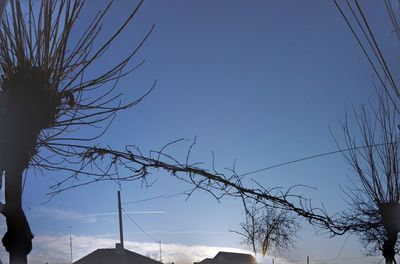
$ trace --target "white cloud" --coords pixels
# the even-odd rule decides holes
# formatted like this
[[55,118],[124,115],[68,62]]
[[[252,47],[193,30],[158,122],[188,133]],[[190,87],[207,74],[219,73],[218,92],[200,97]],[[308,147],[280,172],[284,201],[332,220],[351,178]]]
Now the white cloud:
[[[39,235],[35,237],[32,251],[28,258],[30,264],[42,264],[47,262],[52,264],[57,263],[70,263],[70,247],[68,235],[59,236],[51,235]],[[169,262],[173,261],[177,264],[191,264],[195,261],[198,261],[208,257],[214,257],[220,251],[228,251],[233,252],[250,253],[247,251],[236,248],[223,247],[199,245],[188,245],[173,243],[168,244],[162,244],[162,254],[163,262]],[[74,261],[81,258],[86,255],[99,248],[113,248],[118,241],[114,239],[86,236],[72,236],[73,246],[73,257]],[[125,248],[151,258],[159,260],[159,243],[148,243],[129,241],[125,241]],[[0,250],[0,258],[5,263],[8,258],[6,253],[2,247]]]
[[38,207],[34,207],[33,209],[33,213],[32,213],[34,218],[45,217],[51,217],[58,220],[72,220],[81,218],[82,219],[86,222],[95,222],[97,221],[95,217],[91,216],[85,217],[85,215],[81,213],[71,209],[60,208],[56,207],[45,207],[42,206]]
[[[63,264],[70,263],[70,235],[64,235],[60,236],[54,235],[37,235],[33,241],[33,249],[28,258],[30,264],[42,264],[47,262],[53,264]],[[162,254],[163,262],[173,262],[176,264],[193,264],[194,261],[199,261],[205,258],[212,258],[220,251],[247,253],[251,254],[251,252],[242,249],[230,247],[224,247],[200,245],[188,245],[176,243],[166,243],[162,245]],[[73,260],[75,261],[100,248],[113,248],[119,240],[97,236],[72,236],[73,248]],[[159,260],[159,243],[126,241],[125,242],[125,248],[151,258]],[[0,259],[7,264],[8,256],[3,247],[0,247]],[[270,256],[263,258],[258,258],[259,263],[268,264],[272,263]],[[284,259],[275,258],[275,264],[294,264]]]

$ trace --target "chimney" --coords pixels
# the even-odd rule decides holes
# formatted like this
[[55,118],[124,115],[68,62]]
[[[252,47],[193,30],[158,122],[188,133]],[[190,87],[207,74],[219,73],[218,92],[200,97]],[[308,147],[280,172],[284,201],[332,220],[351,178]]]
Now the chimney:
[[124,250],[123,245],[122,247],[121,243],[116,243],[115,246],[117,255],[118,254],[122,254]]

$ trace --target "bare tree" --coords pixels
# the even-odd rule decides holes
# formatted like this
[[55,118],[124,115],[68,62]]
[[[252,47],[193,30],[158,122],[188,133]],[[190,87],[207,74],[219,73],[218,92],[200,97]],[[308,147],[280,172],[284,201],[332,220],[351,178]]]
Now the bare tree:
[[[95,77],[87,78],[87,72],[91,70],[99,59],[109,48],[112,43],[135,16],[142,2],[137,5],[110,37],[101,43],[97,43],[102,21],[110,9],[112,1],[92,19],[79,38],[71,42],[70,38],[84,4],[82,0],[60,0],[26,1],[12,0],[9,6],[9,13],[5,14],[0,29],[0,155],[0,173],[5,175],[5,203],[1,210],[6,218],[7,231],[3,238],[3,244],[10,255],[10,263],[27,263],[27,255],[31,250],[33,236],[21,205],[23,172],[30,166],[48,169],[65,167],[65,163],[75,164],[68,142],[92,141],[101,136],[117,112],[132,107],[142,100],[146,94],[138,99],[125,104],[120,101],[121,94],[115,92],[115,86],[119,79],[135,70],[141,63],[135,66],[129,66],[129,62],[146,40],[152,31],[153,26],[137,45],[129,51],[126,57]],[[103,127],[88,138],[76,138],[73,132],[82,125],[94,127],[98,126]],[[59,161],[53,158],[54,154],[61,154]]]
[[255,203],[247,204],[244,200],[245,216],[245,221],[241,223],[238,230],[231,231],[242,236],[245,244],[251,247],[255,255],[260,252],[263,257],[264,256],[271,251],[274,253],[282,253],[294,246],[295,239],[300,226],[291,212],[269,207]]
[[[349,231],[355,233],[359,236],[361,244],[366,248],[368,254],[376,255],[381,252],[387,263],[396,263],[395,256],[399,250],[398,235],[400,228],[399,174],[399,134],[400,94],[395,77],[385,57],[361,4],[357,1],[346,0],[344,3],[334,2],[356,40],[361,50],[367,59],[375,74],[375,85],[378,97],[378,107],[370,107],[362,106],[360,111],[354,111],[354,118],[357,125],[358,135],[352,133],[351,122],[346,119],[342,126],[344,133],[346,144],[350,151],[343,152],[347,161],[354,170],[358,180],[346,192],[351,209],[342,215],[341,225],[347,225]],[[400,40],[399,29],[396,12],[393,7],[391,0],[384,1],[389,19],[393,26],[393,35],[397,41]]]
[[[345,193],[350,207],[342,216],[341,222],[349,227],[349,231],[358,235],[363,246],[367,249],[367,253],[375,255],[380,251],[387,263],[396,263],[395,256],[398,249],[398,234],[400,230],[400,177],[399,173],[400,151],[400,137],[398,112],[394,110],[386,93],[382,91],[379,98],[378,110],[364,106],[358,111],[354,110],[354,115],[359,133],[357,138],[352,131],[351,123],[348,119],[342,124],[346,145],[351,150],[343,153],[346,160],[353,169],[357,179]],[[366,146],[362,148],[355,148],[361,145]]]

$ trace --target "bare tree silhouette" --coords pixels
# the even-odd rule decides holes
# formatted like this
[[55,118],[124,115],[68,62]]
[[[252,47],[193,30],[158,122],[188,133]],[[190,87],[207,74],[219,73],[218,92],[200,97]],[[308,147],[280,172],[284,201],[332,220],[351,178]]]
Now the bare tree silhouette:
[[260,252],[263,257],[270,252],[277,253],[281,253],[289,249],[294,246],[295,239],[300,226],[290,211],[285,211],[270,207],[260,206],[257,202],[249,204],[248,205],[244,199],[245,219],[240,225],[238,230],[232,230],[232,232],[236,233],[243,237],[244,244],[250,246],[255,255]]
[[[91,70],[121,32],[132,20],[142,3],[141,1],[110,37],[98,45],[94,46],[97,41],[103,19],[111,7],[112,1],[94,17],[78,39],[73,44],[69,40],[85,1],[75,0],[44,0],[39,3],[35,1],[24,1],[12,0],[10,4],[9,12],[4,16],[0,30],[0,70],[1,74],[0,85],[0,171],[5,177],[5,203],[2,207],[2,212],[6,218],[8,229],[2,241],[10,256],[10,263],[27,263],[27,255],[31,250],[33,237],[27,220],[21,206],[22,182],[24,170],[31,166],[48,169],[64,167],[60,162],[74,164],[73,153],[67,143],[63,146],[60,142],[78,142],[95,140],[103,133],[117,112],[132,107],[141,101],[147,94],[134,101],[124,104],[120,100],[121,95],[115,92],[115,86],[119,79],[135,70],[141,63],[128,69],[128,63],[147,39],[154,27],[151,27],[138,45],[123,59],[103,72],[92,78],[86,78],[86,73]],[[88,138],[68,137],[68,133],[83,125],[92,126],[98,125],[103,128]],[[61,155],[61,160],[52,159],[53,154]]]
[[[397,240],[400,224],[400,220],[399,167],[399,105],[400,93],[393,72],[384,56],[378,41],[363,9],[359,2],[346,0],[345,3],[334,2],[356,40],[361,50],[366,57],[375,74],[375,85],[378,97],[378,107],[371,107],[362,106],[359,111],[353,110],[359,134],[359,140],[352,132],[351,122],[346,119],[342,126],[347,147],[351,150],[343,153],[347,161],[354,170],[358,180],[346,192],[350,209],[342,215],[341,225],[347,225],[349,231],[355,233],[359,236],[361,244],[366,248],[368,254],[376,255],[381,252],[387,263],[396,263],[395,256],[399,249]],[[393,36],[399,41],[399,27],[397,21],[397,16],[390,0],[384,1],[389,19],[393,26]],[[354,148],[361,145],[366,147]]]
[[[360,111],[353,111],[361,138],[357,140],[352,132],[351,123],[347,119],[342,125],[347,147],[352,150],[344,153],[345,158],[353,169],[357,179],[350,188],[346,189],[346,195],[350,208],[342,216],[341,222],[347,224],[349,231],[358,235],[361,243],[367,250],[368,254],[376,255],[380,251],[387,263],[396,263],[395,256],[398,251],[398,234],[400,230],[400,177],[399,173],[400,151],[400,136],[398,122],[398,113],[394,110],[386,93],[383,91],[379,100],[379,110],[370,111],[363,105]],[[354,147],[361,144],[367,147],[360,149],[354,149]]]

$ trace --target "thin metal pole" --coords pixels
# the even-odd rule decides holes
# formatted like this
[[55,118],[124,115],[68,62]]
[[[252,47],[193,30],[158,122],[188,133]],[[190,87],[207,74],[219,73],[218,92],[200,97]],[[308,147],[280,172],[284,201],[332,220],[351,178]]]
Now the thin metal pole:
[[72,244],[72,238],[70,235],[70,253],[71,257],[70,255],[71,259],[71,264],[73,263],[73,259]]
[[121,195],[119,190],[118,193],[118,207],[119,219],[119,223],[120,239],[120,243],[122,248],[124,248],[123,230],[122,217],[121,200]]
[[161,241],[159,241],[159,245],[160,257],[160,262],[162,262],[162,254]]
[[72,231],[71,233],[72,226],[68,226],[69,231],[70,235],[70,252],[71,264],[73,263],[73,255],[72,240]]

